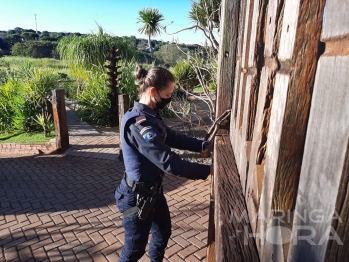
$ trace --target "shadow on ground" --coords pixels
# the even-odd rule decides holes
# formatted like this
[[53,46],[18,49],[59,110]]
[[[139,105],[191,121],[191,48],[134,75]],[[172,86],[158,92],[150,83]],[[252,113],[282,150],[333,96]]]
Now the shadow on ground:
[[[103,159],[56,155],[45,155],[43,156],[29,156],[21,157],[1,158],[0,165],[0,183],[1,215],[31,213],[53,212],[62,211],[81,210],[99,207],[107,206],[115,203],[114,195],[114,191],[123,177],[124,171],[124,166],[122,162],[112,161]],[[188,181],[188,179],[172,177],[170,183],[172,187],[167,187],[166,177],[164,180],[164,192],[166,193],[179,187]]]

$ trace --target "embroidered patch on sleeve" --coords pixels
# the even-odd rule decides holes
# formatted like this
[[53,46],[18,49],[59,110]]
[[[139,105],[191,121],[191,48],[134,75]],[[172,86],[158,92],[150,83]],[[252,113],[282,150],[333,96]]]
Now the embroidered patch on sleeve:
[[146,117],[144,116],[140,116],[136,118],[136,123],[139,124],[145,121],[146,121]]
[[157,136],[155,130],[150,126],[145,126],[147,127],[143,127],[141,131],[140,132],[140,133],[145,141],[146,143],[147,141],[147,143],[151,141]]

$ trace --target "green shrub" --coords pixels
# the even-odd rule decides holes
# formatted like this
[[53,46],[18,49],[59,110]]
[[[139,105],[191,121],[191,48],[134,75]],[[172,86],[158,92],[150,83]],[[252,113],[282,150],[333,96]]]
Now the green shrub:
[[133,106],[133,102],[137,99],[139,88],[139,87],[135,82],[135,78],[133,74],[135,70],[137,64],[134,59],[129,62],[125,62],[123,61],[118,65],[121,67],[118,72],[121,72],[118,93],[121,94],[129,94],[130,106]]
[[58,44],[56,42],[46,41],[42,41],[34,40],[32,41],[28,41],[21,43],[15,43],[12,48],[12,55],[36,58],[49,58],[53,57],[53,52]]
[[174,66],[178,60],[180,60],[185,59],[187,55],[186,54],[189,50],[182,46],[180,51],[175,44],[171,44],[173,45],[162,45],[159,49],[159,51],[156,51],[154,54],[157,60],[160,60],[160,63],[164,64],[167,66]]
[[106,75],[99,73],[94,73],[90,72],[88,77],[83,83],[82,92],[77,95],[77,102],[79,106],[78,113],[81,118],[89,122],[94,123],[100,125],[108,125],[109,121],[110,112],[110,101],[107,96],[110,90],[109,88],[106,88]]
[[10,81],[5,84],[5,85],[0,87],[0,133],[8,133],[12,131],[13,129],[13,120],[15,113],[13,106],[14,108],[14,97],[16,97],[19,89],[16,82],[14,81]]
[[175,66],[170,69],[170,70],[174,76],[177,83],[180,87],[190,92],[199,84],[196,74],[194,70],[191,65],[189,60],[181,60],[177,62]]

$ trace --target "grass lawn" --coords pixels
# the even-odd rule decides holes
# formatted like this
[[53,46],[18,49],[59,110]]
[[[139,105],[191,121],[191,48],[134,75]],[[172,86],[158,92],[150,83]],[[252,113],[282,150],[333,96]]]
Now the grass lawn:
[[16,68],[17,68],[22,64],[24,60],[29,61],[32,65],[32,66],[37,68],[48,67],[53,69],[60,73],[63,73],[68,74],[68,70],[69,71],[67,67],[62,60],[59,60],[51,58],[31,58],[25,57],[9,56],[5,56],[1,58],[0,57],[0,69],[5,69],[5,64],[1,62],[9,63],[11,68],[15,69]]
[[28,143],[45,142],[49,142],[50,140],[51,139],[55,137],[55,135],[54,134],[50,136],[45,138],[43,134],[43,132],[34,132],[30,133],[21,132],[17,133],[5,134],[0,134],[0,143]]

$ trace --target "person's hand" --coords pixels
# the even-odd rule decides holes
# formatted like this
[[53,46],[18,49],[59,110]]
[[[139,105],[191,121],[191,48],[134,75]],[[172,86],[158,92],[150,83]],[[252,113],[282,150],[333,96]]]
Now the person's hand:
[[205,147],[207,147],[205,148],[211,152],[213,152],[214,148],[214,140],[209,141],[211,142],[206,143]]
[[210,173],[213,177],[214,173],[214,164],[211,164],[210,167]]

